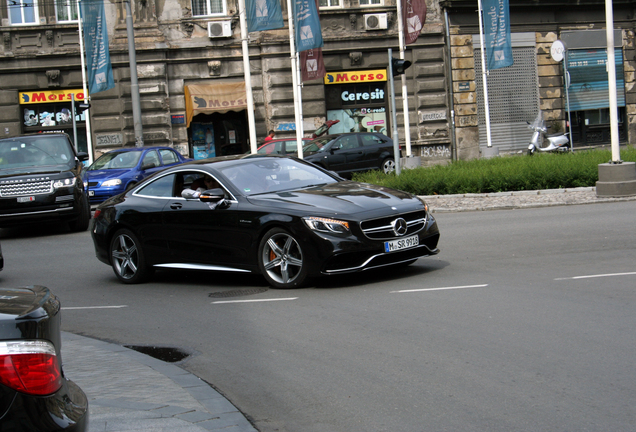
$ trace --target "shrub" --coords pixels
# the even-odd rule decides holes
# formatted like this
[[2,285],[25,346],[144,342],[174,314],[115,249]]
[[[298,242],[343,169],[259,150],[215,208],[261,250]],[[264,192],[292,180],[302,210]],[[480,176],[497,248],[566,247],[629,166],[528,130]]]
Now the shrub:
[[[353,175],[354,180],[399,189],[418,195],[481,193],[511,191],[568,188],[594,186],[598,180],[598,165],[611,161],[611,150],[578,150],[572,153],[538,153],[532,156],[522,155],[503,156],[495,158],[453,162],[449,164],[405,170],[398,177],[394,173],[387,175],[379,171],[372,171]],[[620,155],[622,161],[636,161],[636,150],[632,147],[621,148]]]

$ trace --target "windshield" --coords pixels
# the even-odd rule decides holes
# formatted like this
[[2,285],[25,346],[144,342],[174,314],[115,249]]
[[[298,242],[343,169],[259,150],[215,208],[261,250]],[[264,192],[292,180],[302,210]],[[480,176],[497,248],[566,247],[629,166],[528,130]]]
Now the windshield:
[[67,139],[62,136],[49,136],[44,135],[33,137],[19,137],[0,140],[0,168],[4,169],[8,168],[50,166],[61,165],[68,165],[74,163],[74,154]]
[[225,167],[220,170],[236,188],[246,195],[251,195],[269,192],[279,192],[338,182],[337,178],[333,177],[313,166],[293,159],[264,157],[246,160],[241,164]]
[[303,147],[303,152],[305,153],[322,151],[327,144],[333,140],[333,138],[319,138],[312,141],[308,144]]
[[111,152],[101,155],[88,169],[89,171],[93,170],[110,169],[127,169],[135,167],[138,163],[142,153],[141,151],[129,151],[125,152]]

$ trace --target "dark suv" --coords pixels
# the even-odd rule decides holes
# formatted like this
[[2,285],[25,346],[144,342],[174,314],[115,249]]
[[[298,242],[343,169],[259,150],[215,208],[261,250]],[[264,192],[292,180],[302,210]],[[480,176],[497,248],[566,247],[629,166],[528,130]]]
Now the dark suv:
[[87,229],[90,219],[90,208],[81,177],[82,161],[89,159],[86,152],[77,153],[72,145],[68,135],[63,133],[26,135],[10,138],[0,139],[0,228],[37,222],[59,221],[68,223],[72,231],[83,231]]

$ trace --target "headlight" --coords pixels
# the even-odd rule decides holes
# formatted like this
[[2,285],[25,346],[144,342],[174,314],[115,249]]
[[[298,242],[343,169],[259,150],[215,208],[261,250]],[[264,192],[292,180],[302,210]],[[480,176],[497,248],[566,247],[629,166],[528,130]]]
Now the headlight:
[[347,222],[333,219],[317,217],[305,217],[303,219],[305,223],[310,229],[321,232],[329,233],[333,233],[344,234],[349,233],[349,223]]
[[87,188],[88,187],[88,183],[89,182],[85,181],[82,183],[84,184],[84,188]]
[[53,185],[54,188],[57,189],[64,187],[70,187],[74,186],[76,178],[72,177],[70,178],[54,180]]
[[121,184],[122,183],[121,179],[111,179],[113,180],[108,180],[102,183],[102,186],[117,186]]
[[419,197],[416,198],[424,205],[426,213],[430,212],[429,211],[429,208],[427,204],[424,199],[423,199]]

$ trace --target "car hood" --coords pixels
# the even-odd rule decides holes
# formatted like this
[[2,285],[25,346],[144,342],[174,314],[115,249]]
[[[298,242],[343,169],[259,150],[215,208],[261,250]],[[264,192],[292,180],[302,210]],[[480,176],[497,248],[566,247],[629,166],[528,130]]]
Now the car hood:
[[68,171],[72,168],[67,165],[49,165],[45,166],[21,167],[5,169],[0,170],[0,178],[5,177],[20,175],[48,174],[57,174]]
[[263,194],[247,197],[250,203],[260,206],[271,206],[280,208],[300,210],[324,210],[341,214],[354,215],[360,213],[367,213],[369,217],[374,217],[373,213],[384,212],[388,209],[393,209],[397,212],[413,210],[422,206],[421,202],[411,194],[401,191],[365,183],[345,181],[321,186],[281,192]]
[[130,173],[132,171],[129,169],[104,169],[102,170],[93,170],[85,172],[85,178],[91,180],[102,180],[100,181],[116,178],[120,178],[126,174]]

